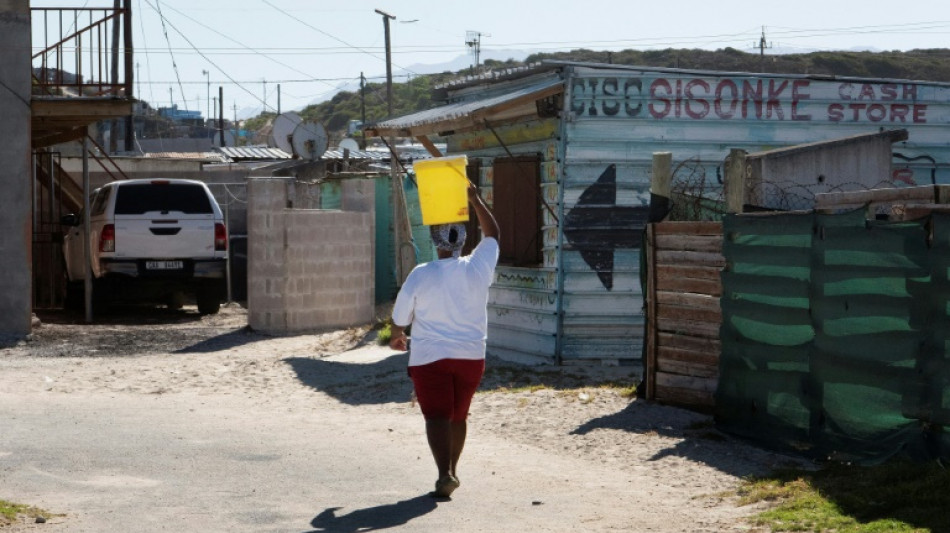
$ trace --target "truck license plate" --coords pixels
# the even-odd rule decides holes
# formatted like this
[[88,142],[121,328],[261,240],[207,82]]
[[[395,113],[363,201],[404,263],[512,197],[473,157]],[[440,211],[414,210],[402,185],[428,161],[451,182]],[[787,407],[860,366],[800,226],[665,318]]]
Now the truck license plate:
[[179,269],[183,269],[183,262],[179,260],[175,261],[146,261],[146,268],[150,270],[158,270]]

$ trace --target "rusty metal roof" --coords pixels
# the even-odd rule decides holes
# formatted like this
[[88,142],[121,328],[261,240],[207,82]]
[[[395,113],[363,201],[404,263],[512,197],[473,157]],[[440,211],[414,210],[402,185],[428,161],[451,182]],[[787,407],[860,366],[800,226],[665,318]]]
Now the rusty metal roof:
[[484,120],[491,120],[494,114],[510,110],[521,105],[530,104],[539,99],[563,92],[563,81],[560,76],[553,74],[531,84],[502,93],[475,100],[462,101],[379,122],[365,129],[366,135],[383,137],[388,135],[413,137],[449,131],[459,131],[469,129],[484,128]]

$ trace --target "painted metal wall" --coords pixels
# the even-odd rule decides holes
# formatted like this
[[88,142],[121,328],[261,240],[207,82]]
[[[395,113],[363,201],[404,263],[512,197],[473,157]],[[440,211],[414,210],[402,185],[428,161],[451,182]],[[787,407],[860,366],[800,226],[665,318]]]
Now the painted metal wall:
[[[542,195],[547,203],[554,207],[555,214],[542,208],[542,246],[543,264],[536,268],[519,267],[500,265],[496,268],[496,278],[490,290],[488,309],[489,320],[488,349],[489,353],[510,359],[534,362],[556,362],[556,345],[558,326],[557,257],[558,235],[556,212],[558,191],[559,123],[556,119],[545,119],[537,122],[496,127],[494,133],[488,130],[452,136],[447,144],[450,153],[466,153],[470,160],[477,159],[480,163],[479,183],[481,194],[490,207],[494,201],[494,175],[492,165],[495,158],[508,157],[509,153],[516,155],[541,154],[541,181]],[[536,197],[525,201],[539,201]]]
[[[950,122],[950,89],[945,85],[926,85],[897,82],[820,81],[793,77],[789,78],[569,66],[563,127],[562,203],[564,248],[559,260],[562,306],[559,348],[561,360],[594,359],[628,361],[640,358],[643,327],[642,297],[639,278],[638,218],[648,204],[653,152],[672,152],[674,165],[689,158],[698,158],[712,182],[719,166],[732,147],[751,152],[877,131],[881,128],[908,128],[910,139],[893,147],[908,157],[928,156],[937,161],[936,180],[950,183],[950,147],[947,142]],[[896,161],[892,180],[910,184],[930,184],[933,162],[920,160],[912,164]],[[585,253],[586,239],[571,244],[571,224],[583,226],[588,223],[604,237],[596,243],[600,259],[612,255],[612,264]],[[597,208],[602,216],[573,216]],[[602,220],[613,220],[612,227],[603,227]],[[603,190],[615,186],[613,198]]]
[[[937,183],[950,183],[950,146],[947,142],[950,119],[950,85],[884,81],[822,80],[791,76],[785,77],[585,65],[562,65],[565,83],[562,116],[448,137],[448,152],[480,159],[482,195],[492,204],[492,161],[500,156],[542,154],[542,196],[555,212],[543,208],[543,264],[535,269],[499,265],[489,304],[489,351],[501,355],[568,364],[593,361],[611,364],[640,364],[644,323],[640,270],[640,247],[647,213],[653,153],[672,152],[674,165],[693,158],[706,173],[707,181],[715,183],[717,170],[731,148],[741,148],[750,152],[875,132],[883,128],[907,128],[910,139],[893,147],[906,158],[893,162],[893,183],[927,184],[933,171]],[[507,82],[468,88],[452,94],[453,100],[476,99],[519,84]]]

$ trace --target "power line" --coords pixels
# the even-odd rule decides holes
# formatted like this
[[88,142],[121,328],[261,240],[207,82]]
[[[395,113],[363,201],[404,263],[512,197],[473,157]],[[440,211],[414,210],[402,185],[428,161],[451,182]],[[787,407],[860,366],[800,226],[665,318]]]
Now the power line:
[[[144,52],[146,60],[146,71],[149,77],[151,77],[150,60],[150,55],[146,44]],[[139,17],[140,26],[143,42],[145,41],[145,35],[144,18],[140,16]],[[151,85],[149,85],[149,93],[150,99],[153,103],[155,100]],[[141,12],[141,0],[139,0],[137,12]],[[141,77],[137,75],[136,77],[139,84],[141,84]]]
[[[256,100],[262,103],[266,112],[267,104],[256,95],[241,84],[237,82],[214,62],[211,60],[204,54],[179,30],[169,21],[165,19],[160,10],[157,10],[162,20],[163,29],[166,22],[170,26],[202,57],[215,67],[220,72],[239,88]],[[176,69],[176,77],[177,75],[177,67]],[[184,94],[183,89],[181,94]]]
[[[321,34],[339,42],[352,49],[358,51],[382,61],[386,60],[364,49],[351,44],[341,39],[315,27],[295,16],[275,6],[268,0],[263,0],[263,2],[277,11],[307,27]],[[416,74],[405,67],[399,65],[395,65],[402,69],[402,70]]]
[[[172,9],[177,13],[197,24],[230,41],[255,54],[270,60],[277,64],[285,67],[305,76],[310,76],[310,74],[302,71],[293,66],[274,59],[268,55],[260,52],[259,49],[255,49],[229,36],[224,34],[213,28],[193,18],[178,10]],[[205,48],[202,50],[206,53],[210,50],[216,50],[213,48]],[[311,78],[316,80],[318,78]]]
[[[356,82],[360,78],[345,77],[347,78],[320,78],[298,79],[269,79],[267,83],[285,83],[289,84],[300,83],[316,83],[339,82]],[[211,80],[211,84],[251,84],[260,83],[262,79],[250,80]],[[142,81],[143,84],[161,85],[175,83],[175,81],[159,81]],[[199,80],[195,81],[182,81],[182,85],[195,85],[199,84],[203,85],[208,82],[204,80]],[[405,78],[409,79],[414,75],[410,74],[394,74],[393,78]],[[364,79],[371,80],[385,80],[386,76],[364,77]],[[334,85],[334,89],[338,88]]]
[[[182,97],[183,107],[187,107],[186,99],[184,95],[184,91],[180,81],[180,77],[173,53],[170,48],[170,41],[165,24],[165,18],[162,14],[160,4],[160,0],[156,0],[156,6],[151,6],[158,12],[162,25],[163,32],[166,42],[168,45],[173,68],[176,76]],[[172,107],[175,102],[171,102]]]

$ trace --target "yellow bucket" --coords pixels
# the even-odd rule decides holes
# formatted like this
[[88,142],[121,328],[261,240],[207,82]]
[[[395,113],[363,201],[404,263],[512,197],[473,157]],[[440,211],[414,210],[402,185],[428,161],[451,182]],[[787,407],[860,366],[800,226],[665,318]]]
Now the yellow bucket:
[[423,225],[434,225],[468,221],[469,215],[467,189],[469,185],[466,173],[467,155],[449,157],[435,158],[417,161],[413,165],[418,186]]

